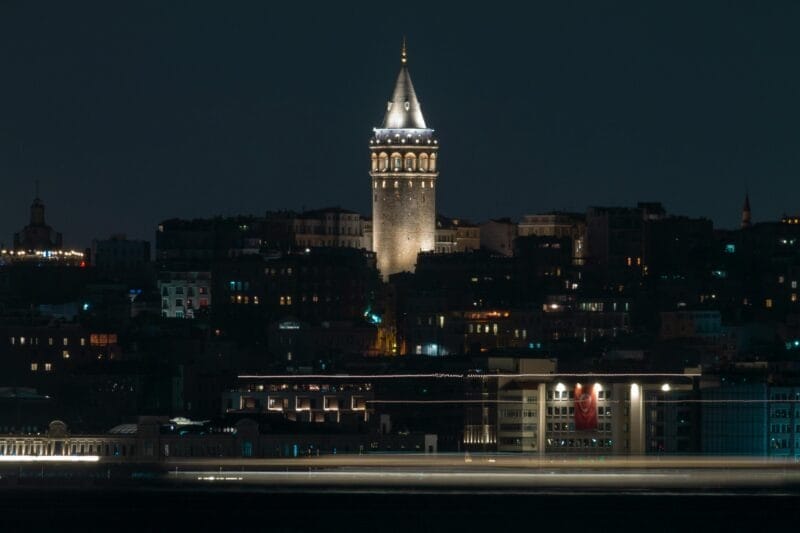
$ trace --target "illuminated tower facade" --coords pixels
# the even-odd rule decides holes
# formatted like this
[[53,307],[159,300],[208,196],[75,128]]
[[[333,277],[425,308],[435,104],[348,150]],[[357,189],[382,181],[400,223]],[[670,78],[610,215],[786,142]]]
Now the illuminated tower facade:
[[427,126],[409,74],[405,41],[402,46],[400,71],[381,126],[374,129],[370,142],[373,231],[373,249],[376,253],[378,266],[384,279],[395,272],[414,271],[418,252],[435,250],[435,196],[438,173],[438,142],[434,137],[434,130]]

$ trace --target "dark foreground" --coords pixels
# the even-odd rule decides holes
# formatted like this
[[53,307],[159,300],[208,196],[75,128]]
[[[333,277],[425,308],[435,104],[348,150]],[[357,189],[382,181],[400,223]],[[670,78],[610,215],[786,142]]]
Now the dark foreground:
[[721,458],[636,459],[592,461],[570,459],[544,460],[519,456],[394,456],[388,455],[274,460],[177,460],[158,465],[102,463],[80,464],[6,463],[0,466],[0,533],[8,531],[225,531],[312,531],[316,532],[397,531],[486,531],[496,533],[507,531],[748,531],[793,521],[800,506],[800,465],[790,462]]
[[436,531],[541,531],[544,526],[559,531],[671,531],[703,529],[707,531],[743,531],[781,524],[795,516],[800,497],[775,492],[710,494],[641,492],[637,493],[538,493],[441,491],[437,492],[391,491],[272,491],[268,489],[83,489],[76,490],[18,488],[0,490],[0,531],[277,531]]

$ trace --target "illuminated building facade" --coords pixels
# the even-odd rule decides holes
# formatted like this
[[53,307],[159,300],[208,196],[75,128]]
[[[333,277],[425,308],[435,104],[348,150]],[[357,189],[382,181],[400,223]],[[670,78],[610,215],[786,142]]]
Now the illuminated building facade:
[[671,435],[663,433],[663,420],[665,400],[685,398],[692,391],[697,374],[688,370],[682,374],[602,375],[553,374],[555,366],[551,360],[513,360],[509,358],[491,358],[499,376],[491,378],[489,373],[481,379],[484,384],[483,397],[496,400],[472,409],[465,422],[463,445],[466,450],[590,456],[625,455],[697,451],[697,428],[692,425],[697,417],[681,411],[692,411],[692,404],[681,406]]
[[525,215],[518,225],[518,237],[530,236],[570,238],[572,247],[572,258],[575,265],[583,265],[585,260],[586,223],[585,214],[571,213],[550,213],[546,214]]
[[[30,461],[67,462],[91,461],[116,462],[157,462],[184,457],[200,458],[209,457],[219,458],[280,457],[295,457],[303,455],[360,452],[370,449],[370,435],[362,433],[298,433],[289,431],[279,434],[261,432],[257,421],[245,418],[236,422],[212,424],[195,422],[187,419],[160,417],[139,417],[137,423],[121,424],[104,433],[72,433],[64,422],[57,420],[51,422],[44,433],[0,433],[0,457],[13,456],[25,456]],[[423,442],[415,442],[416,446],[409,446],[408,451],[423,451]]]
[[294,225],[293,229],[295,245],[302,248],[321,247],[345,247],[358,249],[365,248],[369,250],[372,246],[372,242],[366,243],[364,237],[364,218],[356,212],[336,207],[331,207],[310,211],[306,211],[296,216],[293,221]]
[[370,141],[373,208],[373,249],[377,254],[378,267],[384,279],[395,272],[414,271],[418,252],[435,251],[436,214],[435,191],[438,174],[438,142],[434,137],[434,130],[427,127],[408,70],[405,43],[401,55],[401,67],[382,125],[374,130]]
[[168,318],[184,318],[191,319],[196,318],[199,312],[207,310],[211,304],[211,273],[207,271],[161,271],[157,284],[162,301],[161,310],[162,316]]
[[0,356],[4,362],[0,368],[0,372],[9,379],[27,386],[43,386],[54,376],[60,376],[68,374],[80,366],[122,358],[117,333],[99,332],[92,332],[81,326],[74,324],[61,324],[57,327],[49,326],[43,318],[40,324],[14,323],[9,319],[0,328]]
[[438,215],[436,222],[436,238],[435,253],[458,253],[480,249],[480,227],[465,220]]
[[372,405],[368,404],[374,396],[372,383],[366,382],[345,382],[334,379],[313,381],[309,380],[253,379],[244,378],[238,388],[223,393],[223,408],[225,412],[247,413],[252,415],[271,413],[293,421],[302,422],[325,423],[356,427],[368,421],[373,413]]

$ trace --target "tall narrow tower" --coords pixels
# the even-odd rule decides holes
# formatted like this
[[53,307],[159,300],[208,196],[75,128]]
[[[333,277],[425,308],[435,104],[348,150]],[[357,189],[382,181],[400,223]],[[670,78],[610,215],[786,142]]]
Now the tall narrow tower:
[[742,211],[741,224],[741,228],[749,228],[751,225],[751,211],[749,197],[749,193],[746,194]]
[[427,127],[409,73],[405,39],[402,46],[400,71],[381,126],[374,129],[370,142],[373,207],[373,249],[377,255],[377,264],[385,280],[392,273],[414,270],[418,252],[435,250],[435,195],[438,172],[438,142],[433,136],[434,130]]

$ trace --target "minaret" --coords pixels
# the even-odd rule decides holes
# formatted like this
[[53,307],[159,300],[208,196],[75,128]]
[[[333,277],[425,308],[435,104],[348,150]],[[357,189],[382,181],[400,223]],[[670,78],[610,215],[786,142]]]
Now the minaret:
[[433,136],[434,130],[427,127],[408,70],[408,59],[405,38],[401,50],[400,71],[381,126],[373,129],[373,136],[370,141],[373,206],[373,249],[377,255],[377,264],[384,279],[395,272],[414,271],[418,252],[435,250],[435,193],[438,174],[438,142]]
[[741,229],[749,228],[751,225],[751,211],[749,197],[749,193],[746,193],[745,199],[742,211],[741,222]]

